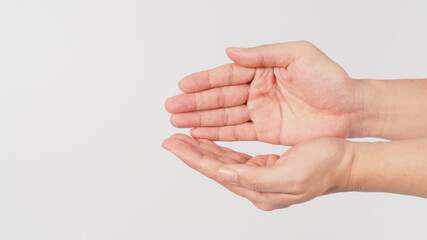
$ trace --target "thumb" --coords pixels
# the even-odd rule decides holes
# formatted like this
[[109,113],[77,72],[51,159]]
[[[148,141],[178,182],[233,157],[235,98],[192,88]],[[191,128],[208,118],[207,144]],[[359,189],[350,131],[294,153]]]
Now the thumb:
[[287,67],[297,56],[301,54],[301,50],[303,50],[308,47],[314,47],[313,45],[305,41],[298,41],[294,42],[290,42],[274,44],[266,45],[259,46],[251,48],[239,48],[231,47],[226,49],[226,53],[229,58],[238,64],[245,67]]
[[280,173],[278,173],[278,168],[270,167],[259,167],[251,165],[245,164],[224,164],[218,171],[218,177],[219,181],[229,183],[243,187],[249,189],[260,192],[279,192],[281,188]]

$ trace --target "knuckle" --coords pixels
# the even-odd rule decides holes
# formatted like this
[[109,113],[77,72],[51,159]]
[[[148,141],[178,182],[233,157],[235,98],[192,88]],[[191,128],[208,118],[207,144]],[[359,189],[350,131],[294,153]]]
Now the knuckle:
[[235,127],[231,127],[231,132],[232,138],[233,140],[237,140],[241,139],[239,137],[239,133]]
[[264,189],[265,185],[259,176],[256,176],[251,179],[250,179],[248,183],[249,187],[256,191],[258,191]]
[[229,123],[228,113],[226,109],[227,108],[224,108],[220,111],[222,111],[220,117],[221,120],[220,120],[223,125],[227,126]]
[[234,74],[235,70],[235,65],[233,64],[228,64],[228,77],[226,78],[228,82],[227,83],[228,85],[232,85],[233,83]]
[[225,100],[224,93],[222,88],[218,88],[218,92],[216,102],[217,100],[217,105],[220,107],[224,107],[225,105]]

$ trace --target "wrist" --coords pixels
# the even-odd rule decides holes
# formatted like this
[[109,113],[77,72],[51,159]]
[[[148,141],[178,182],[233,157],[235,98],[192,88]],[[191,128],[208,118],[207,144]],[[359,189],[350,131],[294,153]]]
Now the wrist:
[[384,192],[413,195],[414,196],[427,197],[427,189],[421,186],[426,186],[427,179],[425,173],[427,165],[424,157],[426,152],[427,139],[413,139],[409,140],[388,142],[353,142],[353,158],[350,173],[345,186],[347,191],[374,192]]
[[377,170],[375,166],[375,161],[371,160],[373,159],[372,153],[378,151],[378,143],[362,142],[352,142],[352,161],[351,166],[346,184],[346,191],[373,191],[372,185],[375,184],[374,176],[377,174]]
[[343,141],[343,151],[342,158],[340,162],[339,166],[337,166],[337,174],[335,178],[336,180],[334,181],[333,188],[332,192],[342,192],[351,191],[351,184],[353,168],[354,163],[355,159],[355,143],[350,141],[344,140]]
[[387,110],[383,100],[384,96],[382,95],[385,85],[384,81],[368,79],[353,79],[355,84],[354,89],[355,89],[353,107],[350,116],[350,132],[348,137],[352,138],[363,137],[379,137],[383,136],[383,133],[386,126]]

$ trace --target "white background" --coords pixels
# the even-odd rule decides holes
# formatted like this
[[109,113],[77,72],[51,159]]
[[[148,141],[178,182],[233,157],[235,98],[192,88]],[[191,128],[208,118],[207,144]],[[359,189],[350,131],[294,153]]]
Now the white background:
[[[235,195],[191,169],[160,147],[163,139],[174,133],[189,131],[174,129],[169,123],[169,115],[163,108],[164,99],[178,93],[177,82],[187,74],[229,63],[223,50],[229,46],[246,47],[302,39],[311,41],[348,71],[353,78],[404,78],[427,77],[426,1],[283,1],[136,1],[86,0],[82,1],[0,0],[0,240],[27,239],[314,239],[426,239],[427,201],[420,198],[379,193],[344,193],[325,196],[287,209],[270,212],[259,211],[248,201]],[[282,153],[287,147],[248,142],[223,144],[237,150],[253,154]]]

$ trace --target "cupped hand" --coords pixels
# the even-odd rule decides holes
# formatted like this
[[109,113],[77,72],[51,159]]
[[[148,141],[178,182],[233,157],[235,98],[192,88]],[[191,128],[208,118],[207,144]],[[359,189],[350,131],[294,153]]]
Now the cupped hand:
[[278,44],[268,45],[245,49],[228,48],[226,53],[235,63],[229,64],[213,69],[193,74],[181,80],[179,86],[184,93],[168,99],[165,105],[167,110],[172,113],[171,122],[175,127],[192,128],[191,135],[196,138],[225,141],[256,140],[274,144],[291,145],[313,138],[322,136],[341,137],[352,137],[356,117],[362,112],[359,102],[360,82],[349,77],[345,71],[313,45],[305,41],[298,41]]
[[276,155],[263,155],[252,157],[243,153],[239,153],[227,148],[219,146],[209,140],[202,139],[198,140],[182,134],[175,134],[163,142],[163,147],[173,153],[189,166],[210,178],[218,182],[233,192],[250,200],[254,205],[263,210],[270,210],[288,207],[294,204],[305,202],[321,195],[345,190],[350,177],[352,162],[352,147],[351,143],[339,138],[319,138],[296,145],[280,156]]

